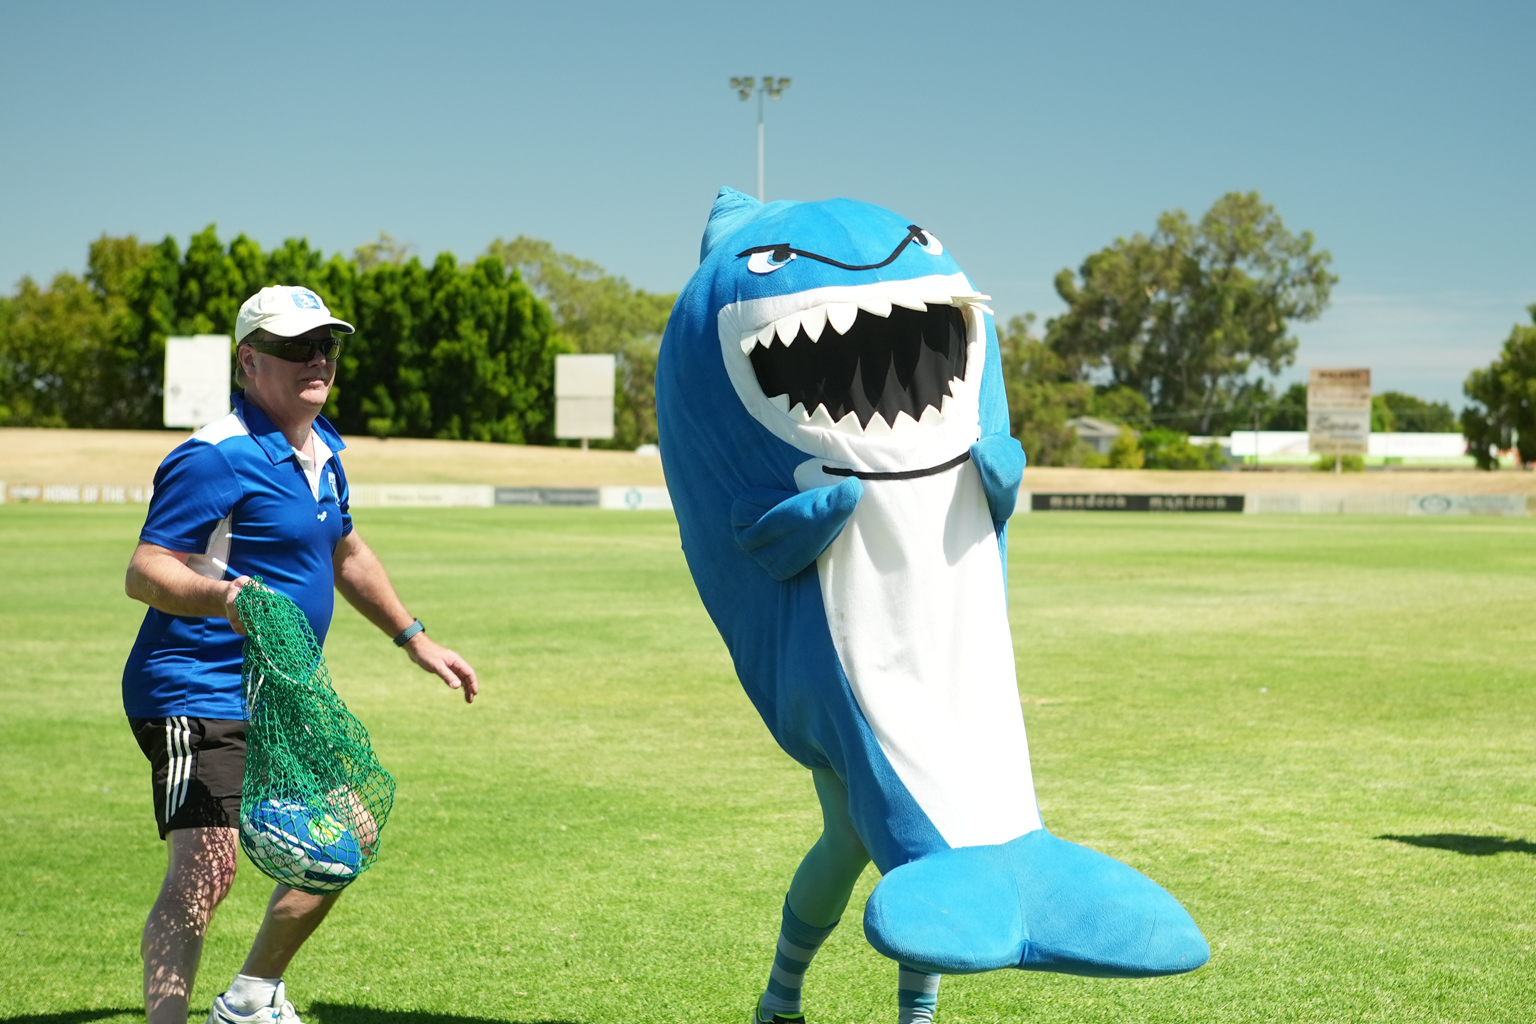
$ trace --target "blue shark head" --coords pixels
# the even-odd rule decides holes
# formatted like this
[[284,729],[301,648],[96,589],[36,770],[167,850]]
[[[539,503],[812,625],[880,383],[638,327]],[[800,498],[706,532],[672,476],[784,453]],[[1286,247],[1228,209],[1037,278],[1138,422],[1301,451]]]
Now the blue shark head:
[[816,459],[857,470],[880,472],[918,470],[954,459],[1007,418],[1002,389],[997,385],[995,336],[984,300],[934,233],[882,207],[847,199],[763,204],[730,188],[720,190],[701,246],[701,264],[680,297],[665,337],[658,374],[658,402],[664,457],[673,431],[721,433],[791,460]]

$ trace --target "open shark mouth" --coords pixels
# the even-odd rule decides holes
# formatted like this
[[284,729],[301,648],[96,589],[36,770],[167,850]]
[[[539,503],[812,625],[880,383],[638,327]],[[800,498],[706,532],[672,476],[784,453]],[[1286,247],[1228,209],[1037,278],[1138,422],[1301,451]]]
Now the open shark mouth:
[[981,356],[970,347],[978,343],[983,297],[960,274],[827,287],[731,304],[720,311],[720,336],[741,400],[791,431],[829,429],[856,439],[900,435],[915,427],[939,428],[964,394],[962,421],[973,422],[974,385],[964,383],[980,369],[969,364]]
[[803,312],[796,333],[787,339],[777,332],[769,344],[755,344],[749,355],[762,392],[791,416],[806,424],[819,406],[836,423],[852,412],[863,431],[877,415],[893,428],[900,412],[920,422],[926,409],[942,410],[943,399],[951,395],[950,381],[965,376],[968,337],[963,310],[946,305],[919,310],[892,306],[885,315],[855,307],[851,324],[822,306]]

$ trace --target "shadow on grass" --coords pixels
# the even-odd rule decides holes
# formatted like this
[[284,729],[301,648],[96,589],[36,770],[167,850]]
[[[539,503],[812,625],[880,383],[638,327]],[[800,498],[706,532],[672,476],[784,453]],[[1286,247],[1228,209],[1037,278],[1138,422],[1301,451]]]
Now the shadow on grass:
[[17,1016],[0,1017],[0,1024],[84,1024],[113,1017],[126,1016],[133,1018],[143,1018],[143,1007],[121,1008],[84,1009],[45,1014],[25,1014]]
[[1488,856],[1504,853],[1536,854],[1536,845],[1524,839],[1512,839],[1502,836],[1483,836],[1443,833],[1420,835],[1400,835],[1386,834],[1374,837],[1381,840],[1388,840],[1425,848],[1440,849],[1468,856]]
[[[502,1018],[487,1018],[408,1010],[386,1010],[357,1005],[316,1002],[308,1007],[305,1016],[318,1024],[577,1024],[569,1021],[512,1021]],[[10,1024],[1,1019],[0,1024]]]

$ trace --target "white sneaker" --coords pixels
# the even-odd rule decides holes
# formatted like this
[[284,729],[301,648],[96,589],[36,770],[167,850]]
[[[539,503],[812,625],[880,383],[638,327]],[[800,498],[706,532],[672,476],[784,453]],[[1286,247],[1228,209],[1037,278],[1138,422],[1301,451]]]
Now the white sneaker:
[[223,994],[216,996],[205,1024],[304,1024],[291,1003],[285,999],[285,983],[279,981],[271,1004],[246,1015],[233,1010],[225,1002]]

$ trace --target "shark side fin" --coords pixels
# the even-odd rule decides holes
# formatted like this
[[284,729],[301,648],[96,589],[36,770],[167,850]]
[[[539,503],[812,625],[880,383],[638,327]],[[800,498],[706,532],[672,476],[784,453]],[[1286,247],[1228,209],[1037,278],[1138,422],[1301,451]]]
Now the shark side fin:
[[738,545],[755,559],[776,581],[786,581],[810,566],[842,530],[862,495],[862,483],[857,477],[850,477],[838,484],[797,493],[764,489],[750,489],[737,498],[731,509],[732,527]]
[[983,436],[970,450],[971,458],[980,475],[993,520],[999,524],[1006,523],[1015,510],[1027,458],[1018,440],[1005,433]]

